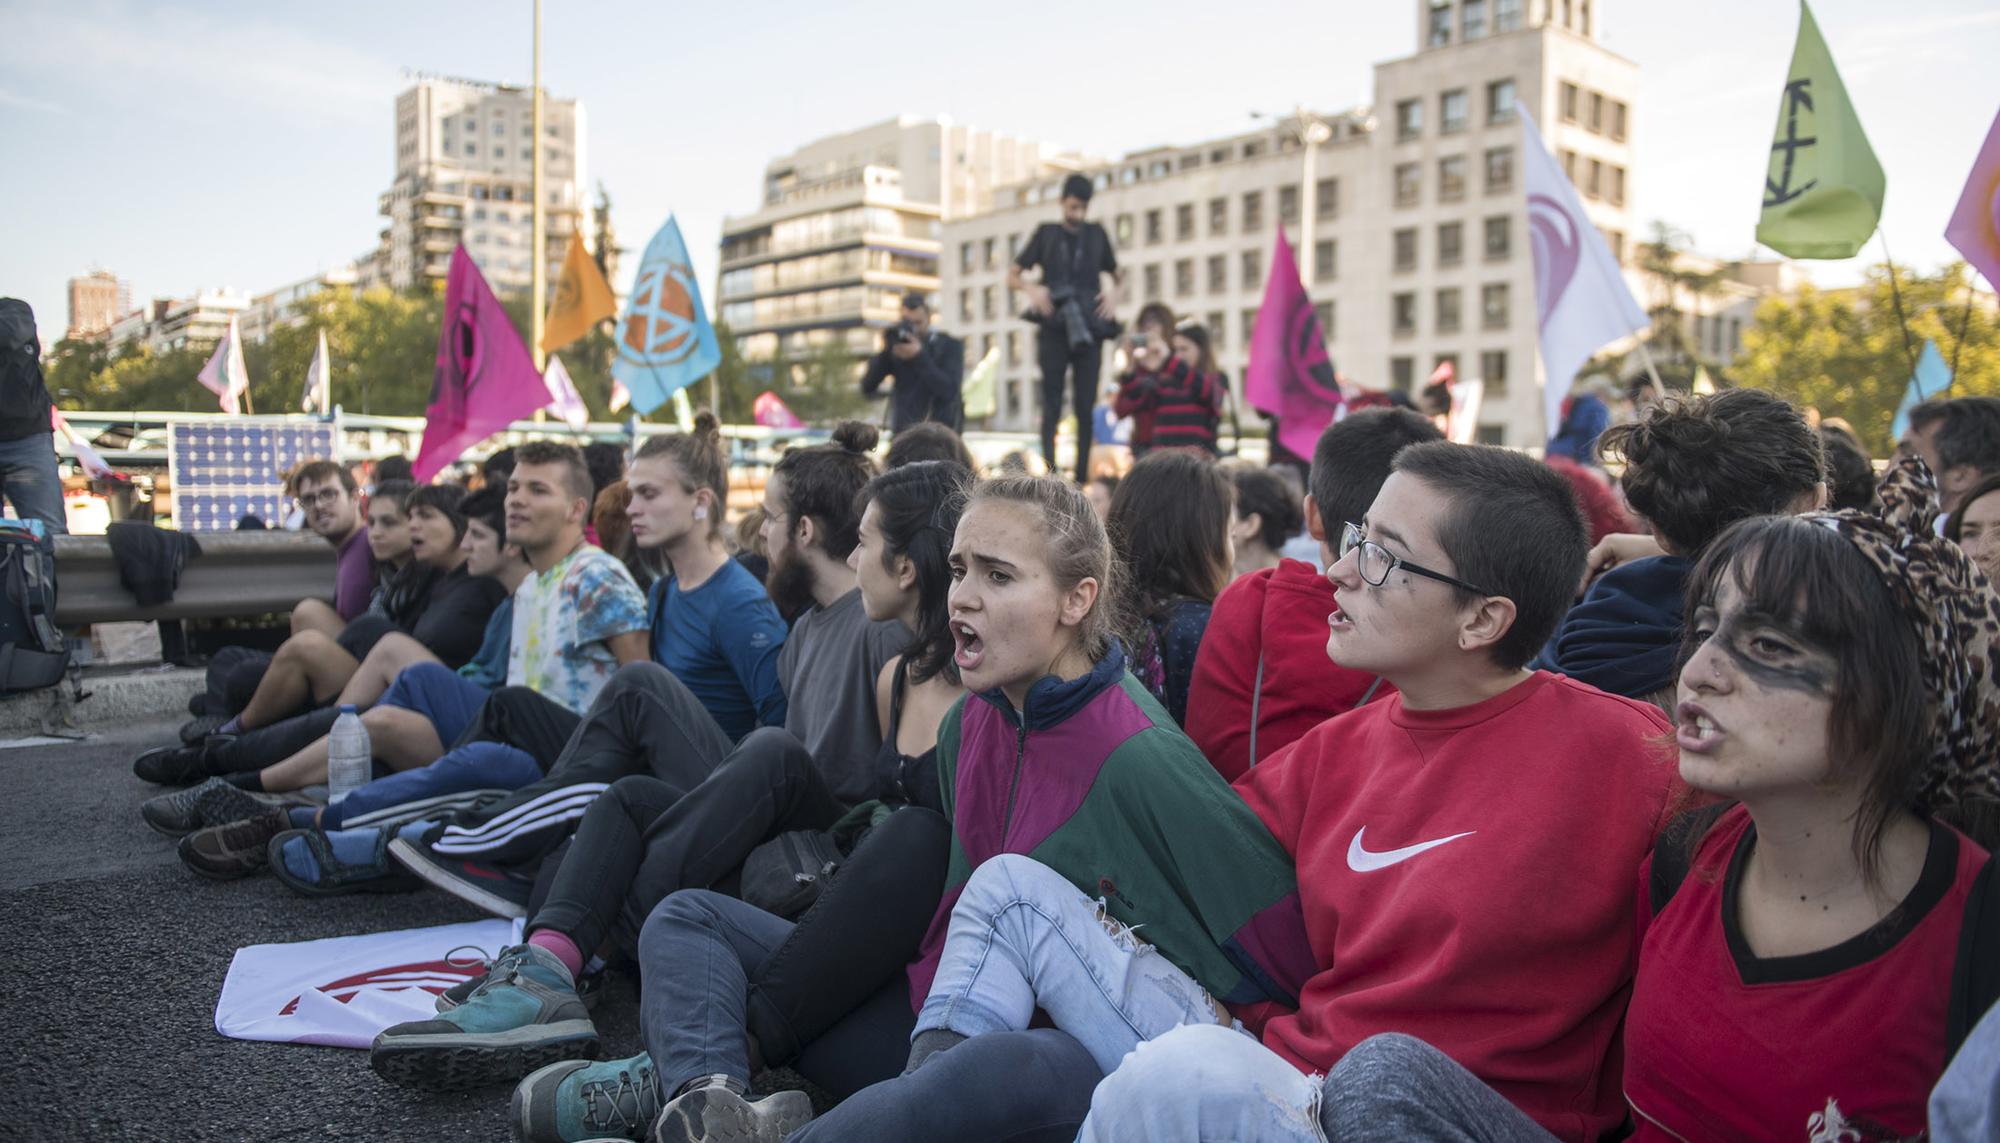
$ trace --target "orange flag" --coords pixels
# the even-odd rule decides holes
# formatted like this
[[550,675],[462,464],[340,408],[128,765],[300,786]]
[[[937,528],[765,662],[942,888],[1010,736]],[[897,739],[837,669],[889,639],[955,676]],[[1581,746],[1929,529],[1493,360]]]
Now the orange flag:
[[545,322],[541,348],[546,356],[584,336],[599,322],[614,318],[617,312],[613,294],[596,262],[587,254],[578,235],[572,232],[563,266]]

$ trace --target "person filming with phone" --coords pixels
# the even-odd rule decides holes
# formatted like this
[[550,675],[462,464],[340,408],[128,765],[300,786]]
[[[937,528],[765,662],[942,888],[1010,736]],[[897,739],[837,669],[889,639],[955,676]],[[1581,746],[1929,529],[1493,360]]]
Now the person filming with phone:
[[960,432],[963,427],[964,350],[962,341],[932,328],[930,308],[924,293],[910,292],[901,301],[901,321],[884,332],[884,348],[870,360],[861,382],[862,393],[870,398],[878,396],[885,379],[892,379],[890,398],[890,426],[893,434],[925,421],[934,421]]
[[1141,310],[1133,332],[1125,341],[1128,368],[1120,375],[1112,412],[1117,416],[1134,418],[1130,444],[1135,461],[1153,450],[1179,448],[1209,456],[1217,455],[1218,417],[1214,377],[1173,351],[1175,324],[1173,313],[1163,304],[1150,303]]

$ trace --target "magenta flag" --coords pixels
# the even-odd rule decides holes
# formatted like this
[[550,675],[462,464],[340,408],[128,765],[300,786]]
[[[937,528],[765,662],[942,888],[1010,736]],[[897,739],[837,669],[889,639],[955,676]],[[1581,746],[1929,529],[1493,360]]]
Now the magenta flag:
[[1244,393],[1251,405],[1278,418],[1278,442],[1297,456],[1310,458],[1320,434],[1340,415],[1344,399],[1312,303],[1301,284],[1292,249],[1281,225],[1277,230],[1266,289],[1253,332],[1245,374]]
[[426,483],[468,449],[519,419],[527,418],[549,402],[549,392],[522,339],[462,244],[454,250],[450,267],[432,393],[422,442],[413,467],[417,482]]
[[756,397],[753,406],[753,415],[757,424],[766,427],[782,429],[804,428],[804,422],[796,416],[776,393],[768,390]]
[[2000,289],[2000,116],[1996,116],[1973,165],[1960,199],[1945,231],[1948,241],[1986,278],[1989,285]]

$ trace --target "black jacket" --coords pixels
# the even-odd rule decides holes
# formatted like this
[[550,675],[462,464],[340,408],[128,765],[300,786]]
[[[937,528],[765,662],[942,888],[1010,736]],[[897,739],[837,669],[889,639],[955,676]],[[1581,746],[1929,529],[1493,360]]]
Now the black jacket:
[[40,346],[31,308],[18,298],[0,298],[0,441],[11,441],[51,432],[51,403],[39,362]]
[[887,347],[871,359],[860,384],[864,395],[876,397],[885,378],[895,377],[895,384],[890,398],[892,433],[924,421],[935,421],[962,432],[963,422],[962,390],[964,378],[964,350],[962,341],[934,329],[929,332],[921,353],[909,361],[898,360]]

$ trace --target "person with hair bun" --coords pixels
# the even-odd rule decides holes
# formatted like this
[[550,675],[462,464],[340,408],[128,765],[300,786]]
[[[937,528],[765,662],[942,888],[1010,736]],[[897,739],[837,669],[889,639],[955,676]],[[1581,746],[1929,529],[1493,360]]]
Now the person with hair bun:
[[1600,447],[1604,458],[1624,462],[1623,486],[1630,509],[1649,524],[1658,554],[1623,563],[1598,578],[1565,617],[1534,664],[1625,697],[1661,701],[1672,685],[1680,641],[1686,576],[1709,542],[1731,523],[1748,517],[1809,511],[1819,507],[1825,494],[1825,460],[1819,436],[1791,404],[1761,389],[1729,389],[1713,395],[1666,401],[1651,408],[1643,419],[1606,429]]

